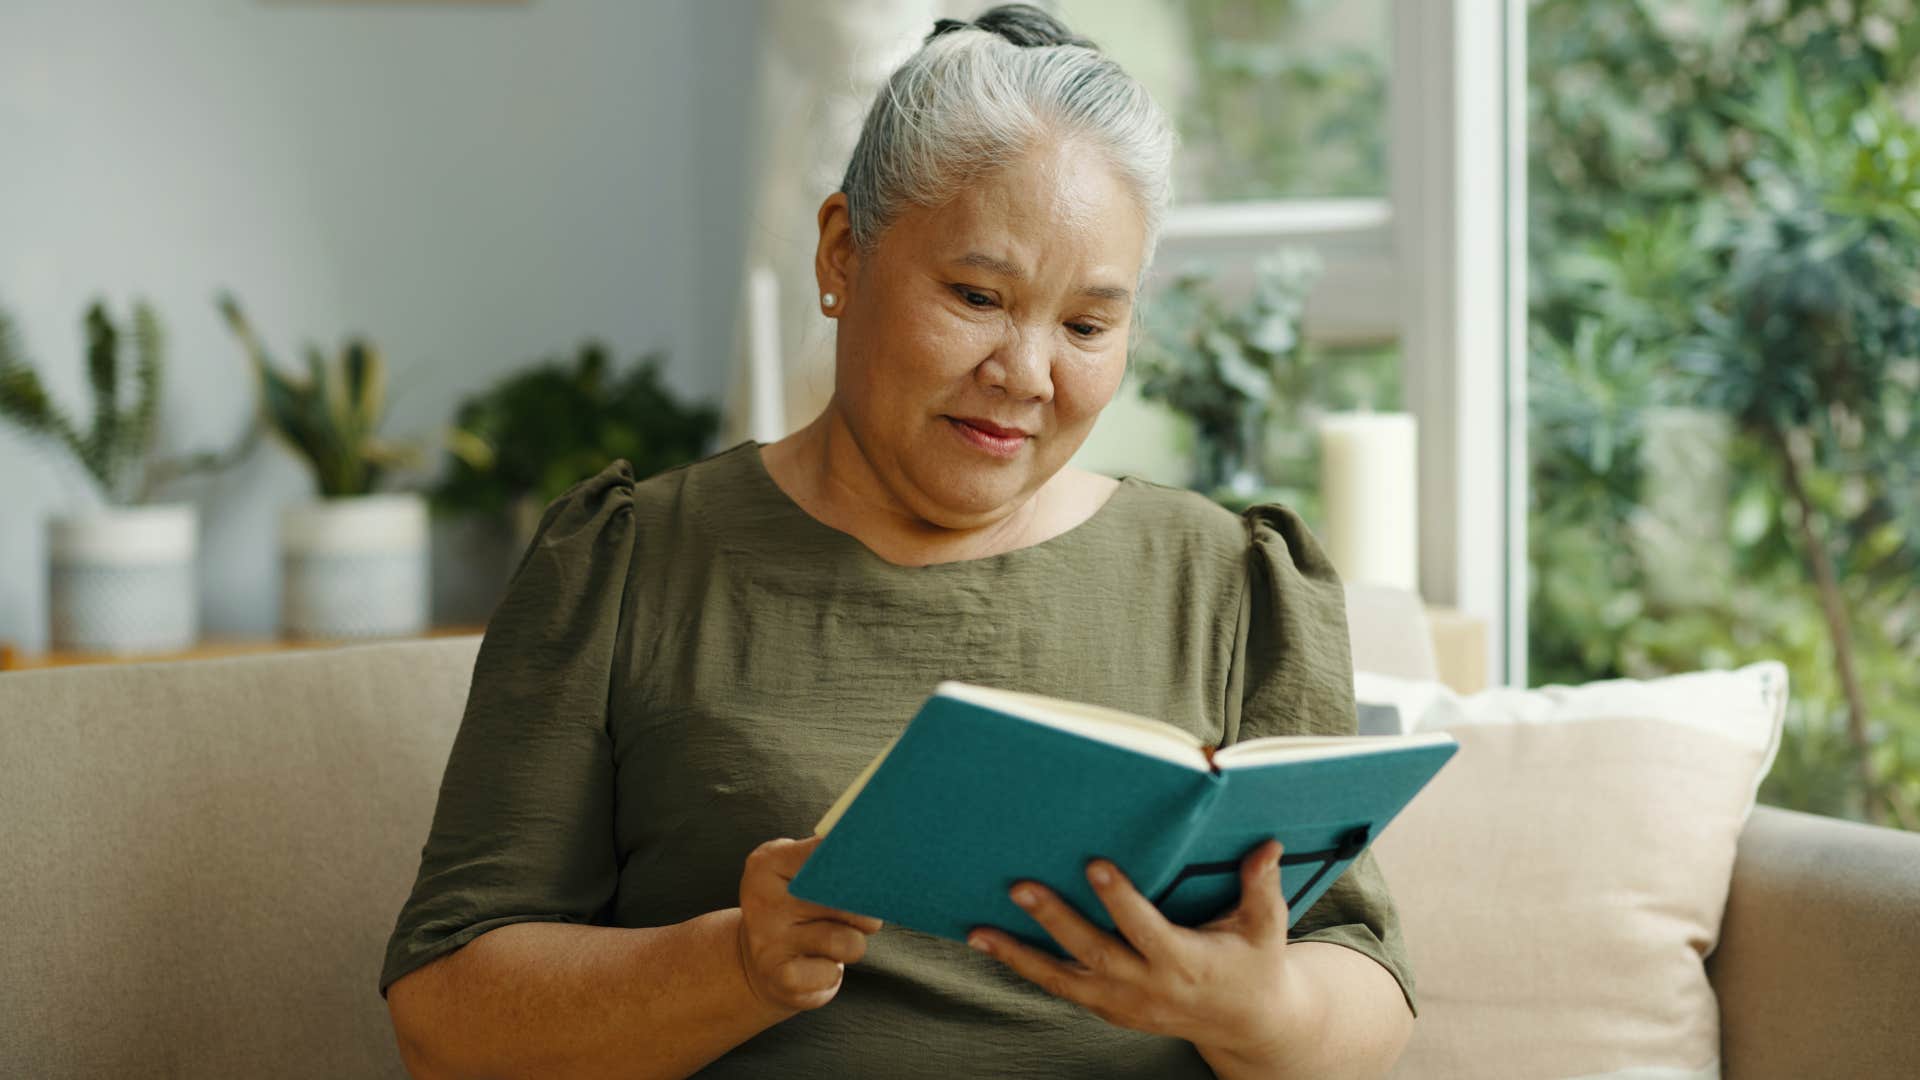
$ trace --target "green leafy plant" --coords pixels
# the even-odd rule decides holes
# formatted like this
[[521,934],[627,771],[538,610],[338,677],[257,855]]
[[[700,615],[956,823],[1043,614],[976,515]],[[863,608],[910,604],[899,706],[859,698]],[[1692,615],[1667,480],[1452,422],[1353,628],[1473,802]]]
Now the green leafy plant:
[[[1920,652],[1920,423],[1920,361],[1912,340],[1914,266],[1920,251],[1920,23],[1887,5],[1795,0],[1758,4],[1720,0],[1531,0],[1529,9],[1531,546],[1530,675],[1535,682],[1572,682],[1781,658],[1792,672],[1793,696],[1781,751],[1760,795],[1775,804],[1920,828],[1920,707],[1906,690]],[[1725,427],[1723,498],[1698,507],[1724,550],[1712,587],[1675,597],[1659,585],[1669,571],[1635,541],[1652,506],[1671,501],[1650,416],[1690,408],[1720,417]]]
[[[121,367],[121,333],[100,301],[86,309],[86,381],[94,397],[94,422],[84,431],[50,396],[22,354],[11,320],[0,312],[0,414],[25,430],[64,444],[112,503],[140,502],[146,493],[144,469],[154,442],[154,416],[157,412],[165,343],[157,315],[145,301],[132,306],[132,349],[136,358],[130,374]],[[131,390],[131,400],[122,408],[123,390]]]
[[1299,323],[1307,297],[1320,276],[1321,262],[1311,250],[1288,248],[1269,254],[1256,262],[1251,296],[1242,304],[1230,304],[1219,289],[1217,269],[1196,263],[1183,269],[1157,297],[1145,322],[1150,333],[1139,359],[1140,392],[1144,399],[1161,401],[1193,422],[1201,456],[1195,487],[1203,491],[1258,486],[1264,448],[1263,434],[1285,385],[1295,381],[1302,350]]
[[109,502],[117,504],[137,503],[147,498],[153,477],[150,459],[164,365],[165,342],[161,324],[148,303],[136,301],[130,325],[135,362],[129,372],[121,362],[122,331],[110,318],[103,303],[95,301],[84,315],[87,373],[94,406],[91,426],[84,430],[52,400],[34,369],[26,363],[12,321],[0,311],[0,415],[28,432],[62,444],[93,479]]
[[[1920,462],[1920,426],[1915,425],[1914,366],[1920,363],[1920,228],[1920,216],[1896,202],[1890,214],[1854,189],[1838,204],[1829,206],[1806,173],[1786,174],[1768,163],[1753,170],[1765,183],[1755,208],[1739,216],[1725,243],[1729,274],[1724,295],[1699,315],[1703,333],[1682,362],[1699,377],[1703,395],[1760,444],[1770,449],[1791,508],[1798,549],[1818,595],[1846,708],[1848,737],[1870,806],[1883,800],[1872,763],[1868,704],[1858,673],[1851,612],[1842,590],[1830,515],[1812,491],[1815,471],[1861,464],[1861,453],[1895,462]],[[1907,484],[1882,491],[1865,479],[1862,511],[1879,502],[1882,520],[1910,519],[1915,494]],[[1775,74],[1793,130],[1816,130],[1789,67]],[[1893,577],[1911,580],[1915,562],[1911,549],[1895,559]],[[1856,556],[1854,572],[1869,572]]]
[[718,426],[718,412],[709,406],[684,404],[661,380],[659,354],[649,354],[623,372],[613,371],[608,349],[599,342],[586,342],[572,363],[553,356],[461,402],[449,440],[450,468],[434,493],[436,505],[446,510],[496,514],[510,512],[529,500],[543,506],[575,483],[597,472],[613,460],[625,458],[641,477],[696,459],[706,449]]
[[1164,0],[1184,22],[1192,73],[1178,104],[1185,147],[1178,163],[1186,197],[1195,201],[1334,196],[1377,196],[1386,192],[1385,118],[1387,90],[1385,38],[1362,45],[1330,42],[1316,32],[1342,0]]
[[418,452],[411,447],[383,440],[375,435],[385,415],[386,368],[375,346],[359,336],[349,339],[331,365],[316,345],[306,347],[306,377],[290,376],[280,372],[233,296],[224,292],[216,299],[220,312],[241,343],[260,381],[260,418],[311,466],[319,493],[327,498],[366,495],[375,490],[388,469],[414,461]]

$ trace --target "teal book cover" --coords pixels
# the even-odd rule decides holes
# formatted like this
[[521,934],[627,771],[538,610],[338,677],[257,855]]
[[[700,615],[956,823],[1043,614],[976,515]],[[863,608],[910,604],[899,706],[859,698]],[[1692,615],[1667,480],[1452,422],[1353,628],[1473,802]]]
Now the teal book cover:
[[1049,934],[1011,902],[1007,892],[1018,879],[1049,885],[1105,931],[1114,926],[1083,874],[1088,859],[1109,858],[1177,925],[1196,926],[1230,911],[1239,899],[1239,861],[1269,835],[1283,843],[1281,882],[1293,926],[1458,750],[1447,733],[1254,739],[1210,754],[1191,734],[1169,725],[1097,707],[950,682],[941,684],[894,742],[850,787],[815,829],[826,835],[789,885],[790,893],[802,899],[959,941],[975,926],[995,926],[1060,956]]

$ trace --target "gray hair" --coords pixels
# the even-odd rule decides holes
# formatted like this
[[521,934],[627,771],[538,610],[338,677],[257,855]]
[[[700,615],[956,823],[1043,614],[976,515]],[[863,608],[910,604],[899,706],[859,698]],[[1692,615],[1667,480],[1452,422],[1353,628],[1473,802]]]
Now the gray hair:
[[1147,225],[1141,277],[1151,261],[1170,194],[1170,169],[1174,137],[1165,115],[1140,84],[1090,42],[1075,36],[1053,17],[1026,4],[1009,4],[990,9],[971,23],[941,19],[920,49],[893,72],[871,106],[842,183],[856,247],[869,252],[881,234],[908,205],[928,207],[944,204],[968,184],[1015,161],[1047,136],[1083,138],[1105,153],[1139,203]]

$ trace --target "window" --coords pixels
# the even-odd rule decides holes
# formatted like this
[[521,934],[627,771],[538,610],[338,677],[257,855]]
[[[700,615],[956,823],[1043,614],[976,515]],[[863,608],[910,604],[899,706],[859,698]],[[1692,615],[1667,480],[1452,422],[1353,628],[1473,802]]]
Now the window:
[[1575,682],[1782,659],[1791,670],[1792,698],[1781,750],[1760,798],[1775,805],[1920,829],[1920,703],[1910,691],[1920,638],[1920,324],[1912,299],[1920,285],[1920,70],[1920,32],[1909,5],[1813,3],[1648,4],[1624,0],[1533,0],[1530,11],[1530,358],[1530,681]]
[[[1508,421],[1522,405],[1511,392],[1510,345],[1521,329],[1517,299],[1519,164],[1510,86],[1517,83],[1519,0],[1061,0],[1060,13],[1136,73],[1175,115],[1184,141],[1176,198],[1155,271],[1163,279],[1192,259],[1206,259],[1245,279],[1255,259],[1281,244],[1307,246],[1319,255],[1325,272],[1306,309],[1303,329],[1330,388],[1314,408],[1407,408],[1420,420],[1421,591],[1430,602],[1456,606],[1490,624],[1488,669],[1496,680],[1520,668],[1520,621],[1509,617],[1525,563],[1509,556],[1521,539],[1512,515],[1524,475],[1507,452]],[[1088,445],[1095,463],[1179,482],[1179,462],[1145,453],[1176,435],[1161,414],[1124,393]],[[1296,426],[1274,440],[1279,454],[1295,458],[1312,450],[1312,435]]]

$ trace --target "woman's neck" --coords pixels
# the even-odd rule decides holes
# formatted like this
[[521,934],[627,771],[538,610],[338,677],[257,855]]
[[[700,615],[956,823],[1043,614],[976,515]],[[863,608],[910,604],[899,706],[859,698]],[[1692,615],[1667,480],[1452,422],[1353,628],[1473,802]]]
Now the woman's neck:
[[850,534],[886,561],[902,565],[926,565],[987,557],[1039,543],[1086,520],[1111,492],[1115,481],[1067,468],[1052,476],[1041,488],[1001,513],[975,526],[949,527],[927,520],[890,488],[832,405],[805,428],[762,449],[762,461],[775,482],[801,509],[830,527]]

